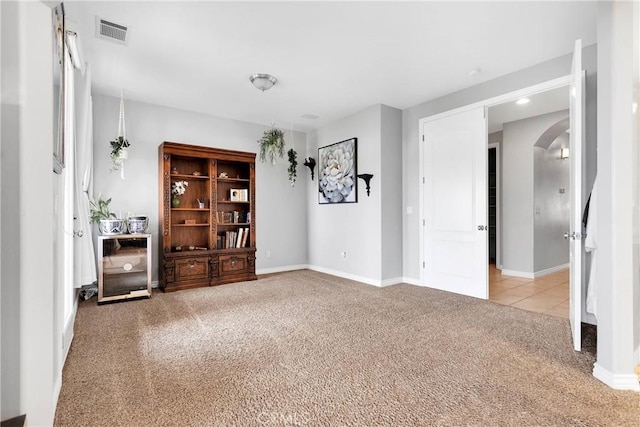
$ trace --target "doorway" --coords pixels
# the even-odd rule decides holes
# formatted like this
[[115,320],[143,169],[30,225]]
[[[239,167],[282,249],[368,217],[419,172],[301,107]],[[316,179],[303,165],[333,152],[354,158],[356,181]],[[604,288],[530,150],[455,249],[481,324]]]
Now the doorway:
[[[506,305],[565,318],[569,318],[569,242],[562,237],[569,229],[569,192],[570,164],[567,156],[569,145],[569,87],[564,86],[526,97],[528,103],[511,100],[488,108],[488,131],[487,178],[489,241],[488,253],[489,273],[489,300]],[[505,256],[501,257],[501,245]]]

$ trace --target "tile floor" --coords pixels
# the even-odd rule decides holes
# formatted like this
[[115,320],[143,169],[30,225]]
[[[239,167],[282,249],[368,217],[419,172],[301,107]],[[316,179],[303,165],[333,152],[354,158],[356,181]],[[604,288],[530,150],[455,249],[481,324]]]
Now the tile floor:
[[490,301],[531,311],[549,314],[557,317],[568,318],[569,314],[569,269],[536,279],[531,279],[502,275],[501,271],[496,269],[495,264],[489,264],[489,297]]

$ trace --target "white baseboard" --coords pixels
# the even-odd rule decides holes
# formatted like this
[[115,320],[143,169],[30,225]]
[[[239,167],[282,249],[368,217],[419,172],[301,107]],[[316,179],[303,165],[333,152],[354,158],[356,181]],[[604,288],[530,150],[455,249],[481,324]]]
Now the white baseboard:
[[514,270],[502,269],[501,272],[502,275],[518,277],[532,279],[534,278],[534,273],[530,272],[526,272]]
[[633,374],[614,374],[605,369],[596,362],[594,365],[593,376],[610,387],[617,390],[631,390],[640,392],[640,383],[637,375]]
[[152,289],[154,288],[158,288],[159,286],[159,281],[152,281],[151,284]]
[[385,287],[394,285],[398,284],[403,283],[403,278],[401,277],[397,277],[393,278],[387,279],[381,281],[380,287]]
[[316,266],[312,266],[305,264],[294,265],[260,269],[255,270],[257,275],[270,274],[291,271],[306,269],[312,270],[360,282],[379,287],[391,286],[396,284],[403,283],[403,278],[401,277],[392,278],[379,281],[372,279],[347,273]]
[[53,407],[56,409],[62,385],[62,376],[63,368],[71,346],[74,336],[74,327],[78,306],[79,297],[76,289],[72,311],[64,326],[62,337],[62,357],[61,364],[57,372],[57,376],[55,379],[53,386]]
[[63,352],[62,365],[64,365],[73,340],[74,334],[74,325],[78,308],[78,303],[79,297],[76,292],[76,294],[71,314],[67,320],[67,322],[64,326],[63,339]]
[[546,276],[569,268],[571,266],[567,263],[546,269],[533,272],[527,272],[514,270],[502,269],[500,274],[504,275],[525,278],[534,279]]
[[404,283],[417,286],[422,286],[422,284],[419,279],[404,277],[402,278],[402,283]]
[[270,274],[298,270],[307,269],[309,265],[303,264],[299,265],[293,265],[276,267],[268,268],[256,269],[256,275]]
[[534,272],[534,278],[544,277],[544,276],[552,274],[561,271],[565,270],[570,268],[570,263],[560,265],[556,266],[542,270]]
[[385,286],[382,281],[364,277],[340,271],[329,269],[322,267],[310,265],[306,267],[311,270],[343,278],[356,281],[378,287],[382,287]]

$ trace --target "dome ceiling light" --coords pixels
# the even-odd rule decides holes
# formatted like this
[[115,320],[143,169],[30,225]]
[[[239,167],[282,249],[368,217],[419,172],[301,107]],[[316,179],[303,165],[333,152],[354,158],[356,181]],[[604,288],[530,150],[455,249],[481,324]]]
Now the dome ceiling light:
[[269,74],[253,74],[250,78],[250,80],[255,87],[263,92],[273,87],[277,83],[277,79],[273,76]]

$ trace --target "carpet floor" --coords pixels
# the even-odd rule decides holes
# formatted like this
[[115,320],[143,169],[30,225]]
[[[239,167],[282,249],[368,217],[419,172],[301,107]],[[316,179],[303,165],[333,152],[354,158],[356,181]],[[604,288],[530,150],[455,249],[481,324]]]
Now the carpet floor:
[[435,290],[403,284],[379,288],[307,270],[265,276],[257,281],[171,293],[154,293],[151,299],[97,306],[95,299],[80,303],[75,326],[75,337],[65,366],[55,422],[57,426],[401,426],[427,425],[450,426],[561,426],[640,425],[640,394],[609,389],[592,376],[593,353],[573,351],[568,320]]

